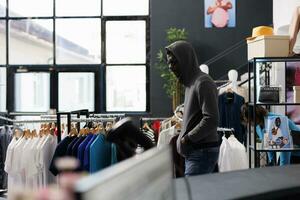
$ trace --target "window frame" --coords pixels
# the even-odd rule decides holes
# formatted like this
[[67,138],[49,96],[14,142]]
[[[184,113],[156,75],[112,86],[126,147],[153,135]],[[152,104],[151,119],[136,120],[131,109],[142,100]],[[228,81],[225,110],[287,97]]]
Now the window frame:
[[[1,67],[7,67],[6,102],[6,108],[8,113],[15,112],[14,79],[16,73],[23,72],[50,72],[50,108],[59,111],[58,98],[58,74],[61,72],[86,72],[95,73],[95,95],[94,99],[95,105],[94,112],[99,113],[112,113],[106,110],[106,67],[117,65],[119,66],[138,65],[145,65],[146,69],[146,106],[145,111],[138,112],[134,111],[114,111],[113,113],[148,114],[150,110],[150,36],[150,19],[151,13],[150,4],[150,0],[149,1],[149,10],[148,15],[130,16],[103,16],[103,1],[101,0],[101,14],[98,16],[56,16],[55,11],[55,4],[56,0],[53,0],[53,16],[45,17],[39,17],[35,16],[31,17],[9,17],[9,0],[6,0],[7,4],[6,15],[5,17],[0,17],[0,20],[5,20],[6,30],[5,36],[6,44],[6,64],[0,66]],[[56,64],[56,19],[65,19],[67,18],[73,19],[80,18],[89,18],[87,19],[96,18],[101,19],[101,64]],[[24,19],[53,19],[53,64],[37,65],[17,65],[9,64],[9,20],[20,20]],[[146,25],[145,34],[146,32],[146,59],[145,63],[136,63],[106,64],[106,21],[129,21],[131,20],[144,20]]]

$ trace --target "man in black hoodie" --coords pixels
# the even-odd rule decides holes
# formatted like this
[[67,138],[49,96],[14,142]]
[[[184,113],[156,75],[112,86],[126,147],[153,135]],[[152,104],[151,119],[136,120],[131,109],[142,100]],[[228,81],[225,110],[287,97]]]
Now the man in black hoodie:
[[209,173],[213,172],[215,166],[218,160],[219,148],[220,143],[217,135],[218,117],[218,95],[216,85],[210,76],[204,73],[199,69],[196,55],[192,45],[185,41],[177,41],[166,47],[168,64],[171,71],[175,74],[178,79],[185,87],[184,113],[183,118],[183,124],[182,129],[177,141],[177,149],[178,153],[185,157],[185,175],[188,176]]

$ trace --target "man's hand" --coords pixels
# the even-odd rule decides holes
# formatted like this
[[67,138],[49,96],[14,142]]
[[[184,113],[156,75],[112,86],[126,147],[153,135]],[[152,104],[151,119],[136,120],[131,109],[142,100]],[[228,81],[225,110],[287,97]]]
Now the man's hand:
[[181,144],[187,144],[189,141],[189,139],[187,135],[181,138]]
[[186,142],[185,138],[183,138],[185,137],[181,138],[181,144],[185,144]]

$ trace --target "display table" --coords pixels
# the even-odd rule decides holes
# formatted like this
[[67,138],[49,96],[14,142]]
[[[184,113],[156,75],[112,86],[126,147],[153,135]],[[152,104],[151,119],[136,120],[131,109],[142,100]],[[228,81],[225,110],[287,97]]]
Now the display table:
[[[193,200],[199,200],[203,199],[207,200],[224,199],[279,199],[284,198],[298,199],[300,194],[300,165],[288,165],[290,166],[278,167],[273,167],[259,168],[239,171],[224,173],[219,173],[204,175],[189,177],[187,179],[189,183]],[[187,190],[187,184],[183,178],[175,179],[175,191],[177,200],[189,200]]]

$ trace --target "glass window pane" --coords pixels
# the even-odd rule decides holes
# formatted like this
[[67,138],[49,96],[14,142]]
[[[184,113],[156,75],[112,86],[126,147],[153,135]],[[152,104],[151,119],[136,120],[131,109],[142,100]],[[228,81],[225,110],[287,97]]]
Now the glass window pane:
[[125,0],[127,1],[121,0],[103,0],[103,14],[107,16],[108,15],[113,15],[117,16],[126,15],[148,15],[149,13],[149,0]]
[[0,45],[1,43],[0,48],[0,65],[2,64],[6,64],[6,29],[5,20],[0,20]]
[[58,19],[56,22],[56,40],[57,44],[56,55],[56,60],[58,64],[95,64],[101,62],[101,23],[100,19]]
[[53,0],[9,0],[9,16],[14,17],[18,17],[41,16],[52,16],[53,14]]
[[100,16],[101,14],[101,1],[99,0],[57,0],[56,3],[56,15],[59,16]]
[[133,63],[146,63],[146,46],[145,21],[110,21],[106,23],[106,62],[110,64]]
[[106,70],[106,102],[107,108],[106,106],[107,111],[146,111],[146,70],[145,66],[108,66]]
[[6,110],[6,68],[2,67],[0,67],[0,112],[5,112]]
[[59,73],[59,111],[69,111],[83,109],[89,109],[89,111],[94,111],[95,103],[94,104],[95,90],[95,82],[94,84],[95,77],[94,73]]
[[0,0],[0,17],[2,17],[6,16],[6,0]]
[[15,111],[24,112],[45,112],[49,110],[50,106],[50,77],[49,73],[16,73],[15,76]]
[[10,28],[9,37],[9,64],[53,64],[53,24],[52,20],[39,19],[37,20],[11,20],[9,23]]

